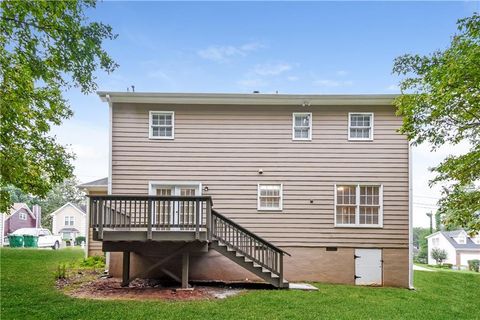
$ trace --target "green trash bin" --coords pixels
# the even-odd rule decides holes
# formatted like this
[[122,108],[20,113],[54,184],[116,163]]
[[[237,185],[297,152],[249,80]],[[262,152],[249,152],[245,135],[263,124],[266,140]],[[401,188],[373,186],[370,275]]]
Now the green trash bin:
[[23,236],[24,240],[24,247],[29,248],[37,248],[38,246],[38,236],[32,235],[25,235]]
[[13,248],[19,248],[23,247],[24,243],[24,237],[21,235],[10,235],[8,236],[9,242],[9,246]]

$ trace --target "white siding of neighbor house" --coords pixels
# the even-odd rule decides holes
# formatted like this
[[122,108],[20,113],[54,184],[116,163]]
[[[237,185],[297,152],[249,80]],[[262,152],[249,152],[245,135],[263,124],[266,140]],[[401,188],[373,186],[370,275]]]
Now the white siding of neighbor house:
[[477,252],[465,252],[467,251],[460,252],[460,264],[463,266],[468,266],[468,261],[471,260],[477,259],[480,260],[480,250],[475,251]]
[[[212,196],[215,209],[256,233],[280,246],[315,247],[329,246],[356,247],[408,248],[408,156],[408,141],[396,131],[403,121],[396,116],[394,106],[241,106],[175,105],[114,103],[112,109],[112,194],[148,195],[149,181],[198,181],[209,190],[202,194]],[[345,183],[377,183],[383,185],[383,228],[334,228],[334,185]],[[175,111],[175,140],[149,140],[149,111]],[[375,117],[373,141],[348,141],[348,112],[373,112]],[[283,210],[276,212],[261,212],[257,210],[257,184],[283,184]],[[292,116],[293,112],[311,112],[313,120],[312,141],[292,141]]]
[[[70,205],[67,205],[53,216],[52,223],[52,234],[59,234],[59,231],[64,228],[75,228],[80,232],[78,236],[85,236],[87,227],[86,222],[86,215],[81,213],[77,209]],[[74,226],[65,226],[65,216],[75,216]]]
[[[444,249],[447,253],[447,259],[443,262],[445,263],[449,263],[455,265],[456,265],[456,250],[451,244],[445,237],[443,234],[438,233],[438,234],[429,238],[428,239],[428,264],[432,265],[436,265],[436,261],[431,257],[431,252],[433,248],[439,248]],[[439,240],[439,245],[437,246],[433,246],[433,239],[437,238],[440,239]]]

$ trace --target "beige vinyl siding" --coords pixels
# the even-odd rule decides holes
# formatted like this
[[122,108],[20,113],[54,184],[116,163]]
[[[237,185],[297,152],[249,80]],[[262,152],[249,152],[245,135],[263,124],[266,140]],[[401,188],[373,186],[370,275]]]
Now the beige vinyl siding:
[[[112,194],[148,194],[148,181],[199,181],[210,190],[203,194],[212,196],[216,210],[278,245],[283,246],[322,246],[408,248],[408,144],[405,138],[396,132],[402,120],[395,116],[393,106],[314,106],[310,107],[292,106],[205,106],[126,104],[115,103],[113,107],[112,150]],[[350,183],[377,183],[383,185],[383,229],[352,228],[334,228],[334,184]],[[150,110],[175,111],[175,140],[148,140],[148,114]],[[348,112],[375,112],[374,141],[348,141]],[[279,212],[257,212],[257,186],[259,184],[283,184],[283,210]],[[311,112],[313,117],[312,141],[292,141],[292,112]],[[263,170],[262,176],[258,172],[259,168]]]

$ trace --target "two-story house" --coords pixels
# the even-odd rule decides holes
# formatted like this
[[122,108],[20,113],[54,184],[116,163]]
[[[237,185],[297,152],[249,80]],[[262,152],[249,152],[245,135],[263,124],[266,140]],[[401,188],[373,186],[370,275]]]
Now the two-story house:
[[54,234],[61,235],[63,240],[70,241],[74,241],[78,237],[85,237],[87,229],[86,216],[85,208],[81,206],[78,206],[72,203],[68,202],[50,214],[52,218],[52,233]]
[[453,231],[439,231],[427,236],[428,248],[428,264],[435,265],[436,263],[432,256],[432,249],[443,249],[447,253],[447,257],[443,263],[449,263],[459,268],[463,267],[467,269],[469,260],[480,260],[480,234],[474,237],[470,237],[465,230],[461,229]]
[[286,287],[289,281],[313,281],[350,284],[412,287],[409,144],[406,137],[396,132],[403,120],[395,115],[394,95],[298,95],[276,94],[216,94],[99,92],[101,99],[108,103],[110,112],[110,152],[107,196],[91,195],[89,206],[91,242],[102,241],[102,250],[109,253],[109,270],[112,275],[122,276],[124,286],[135,277],[169,276],[188,287],[188,279],[228,281],[264,280],[277,287]]

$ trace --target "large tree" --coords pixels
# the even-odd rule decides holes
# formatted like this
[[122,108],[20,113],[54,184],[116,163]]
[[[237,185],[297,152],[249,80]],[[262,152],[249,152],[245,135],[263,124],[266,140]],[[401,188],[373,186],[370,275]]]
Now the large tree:
[[29,194],[45,197],[52,187],[72,175],[73,167],[70,161],[75,157],[50,134],[51,127],[72,116],[72,111],[67,100],[63,96],[63,91],[76,87],[86,94],[97,89],[94,73],[98,68],[111,73],[117,66],[102,47],[104,40],[116,38],[110,26],[97,22],[89,22],[85,14],[85,10],[96,7],[95,0],[76,1],[0,1],[0,164],[0,212],[6,212],[11,204],[10,194],[6,188],[11,185]]
[[416,145],[426,142],[435,150],[445,145],[468,144],[469,150],[464,154],[448,157],[432,170],[438,174],[429,184],[442,183],[443,188],[442,197],[439,202],[439,211],[446,226],[460,225],[474,233],[480,231],[480,190],[479,186],[480,174],[480,15],[476,13],[470,17],[458,20],[458,33],[453,36],[450,44],[446,49],[437,51],[427,56],[408,54],[395,59],[393,72],[403,77],[400,86],[402,93],[395,101],[399,115],[403,116],[403,125],[400,130]]

